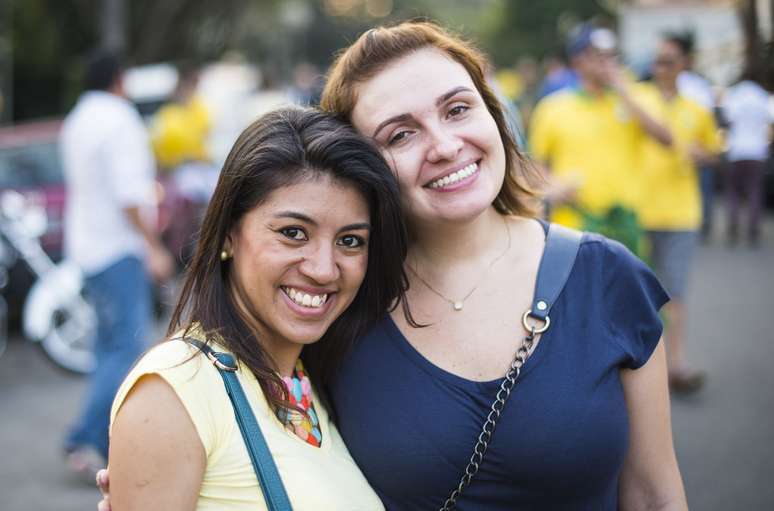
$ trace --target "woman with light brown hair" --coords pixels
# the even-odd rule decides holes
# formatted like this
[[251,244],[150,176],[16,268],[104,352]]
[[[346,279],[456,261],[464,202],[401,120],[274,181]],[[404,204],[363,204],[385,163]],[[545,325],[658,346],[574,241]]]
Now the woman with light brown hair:
[[[496,98],[484,80],[484,58],[473,46],[430,22],[407,22],[368,31],[340,55],[331,68],[321,107],[347,121],[378,146],[398,181],[410,242],[405,265],[410,285],[404,300],[420,327],[409,320],[405,309],[397,307],[361,337],[327,382],[339,429],[353,457],[387,509],[406,510],[448,509],[475,510],[547,509],[588,510],[641,509],[684,510],[687,506],[673,447],[661,323],[657,312],[668,298],[651,272],[620,244],[592,234],[583,234],[573,268],[546,322],[537,325],[527,321],[549,225],[537,219],[538,198],[526,159],[518,153]],[[497,392],[507,381],[515,382],[511,393]]]
[[442,507],[465,473],[476,473],[455,500],[458,509],[686,509],[685,497],[673,447],[659,307],[668,299],[652,273],[622,246],[597,235],[585,234],[572,272],[551,312],[552,326],[535,343],[487,445],[475,445],[487,417],[498,389],[524,337],[522,313],[530,307],[548,225],[535,219],[537,199],[529,165],[517,150],[496,99],[484,78],[484,57],[470,45],[435,24],[409,21],[393,27],[371,29],[342,53],[331,68],[321,107],[352,123],[361,134],[374,139],[398,180],[410,237],[406,269],[411,284],[406,298],[421,329],[413,327],[397,309],[359,341],[330,386],[341,432],[355,460],[388,509],[436,509]]

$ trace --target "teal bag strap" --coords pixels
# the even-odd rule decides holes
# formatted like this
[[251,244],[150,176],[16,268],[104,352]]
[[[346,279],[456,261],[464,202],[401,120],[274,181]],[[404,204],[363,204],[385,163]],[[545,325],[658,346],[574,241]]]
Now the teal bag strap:
[[218,370],[224,382],[225,388],[233,406],[236,418],[265,499],[269,511],[292,511],[292,507],[285,489],[282,480],[262,432],[236,375],[237,364],[233,356],[225,353],[215,352],[203,342],[189,338],[183,339],[202,351]]

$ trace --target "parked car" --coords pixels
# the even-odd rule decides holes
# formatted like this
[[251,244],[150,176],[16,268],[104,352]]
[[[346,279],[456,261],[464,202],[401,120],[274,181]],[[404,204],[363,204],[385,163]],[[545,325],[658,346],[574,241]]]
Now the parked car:
[[41,240],[44,248],[51,257],[58,261],[62,254],[62,225],[65,197],[65,186],[58,149],[58,138],[61,125],[60,119],[19,124],[9,127],[0,128],[0,190],[13,189],[21,193],[29,200],[40,203],[44,206],[47,218],[47,228]]
[[[66,198],[64,177],[58,144],[62,120],[46,120],[18,124],[0,128],[0,192],[9,189],[20,192],[28,200],[43,205],[47,219],[47,228],[40,240],[43,248],[53,261],[58,262],[63,256],[63,218]],[[159,229],[171,252],[179,258],[189,252],[192,236],[191,225],[198,225],[193,217],[198,214],[176,188],[176,181],[169,176],[160,176],[157,182],[157,195],[159,202]],[[8,303],[11,323],[16,325],[25,298],[35,279],[31,271],[20,261],[9,271],[9,282],[3,293]]]
[[[60,119],[24,123],[0,128],[0,192],[10,189],[20,192],[27,200],[41,204],[44,208],[47,219],[46,229],[41,238],[43,248],[53,261],[58,261],[62,258],[63,245],[63,219],[65,196],[65,187],[58,149],[58,137],[61,125]],[[8,285],[3,292],[8,303],[11,324],[18,321],[23,302],[35,279],[31,271],[21,262],[17,262],[9,272]]]

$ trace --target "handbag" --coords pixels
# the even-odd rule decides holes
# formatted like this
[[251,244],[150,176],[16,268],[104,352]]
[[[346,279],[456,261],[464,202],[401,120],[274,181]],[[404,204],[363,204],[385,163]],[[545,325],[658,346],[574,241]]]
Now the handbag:
[[226,353],[215,352],[203,342],[190,338],[183,339],[195,346],[206,355],[218,370],[224,382],[225,388],[233,406],[237,422],[259,482],[269,511],[292,511],[292,507],[273,458],[268,446],[236,375],[237,365],[233,356]]
[[518,349],[492,404],[490,411],[483,425],[469,462],[459,483],[441,507],[441,511],[448,511],[454,508],[461,493],[469,484],[478,471],[498,420],[510,395],[522,368],[528,357],[536,335],[546,332],[551,325],[550,310],[563,289],[573,267],[580,245],[582,233],[554,224],[549,224],[544,251],[539,265],[534,295],[531,307],[522,315],[522,323],[527,333],[521,345]]

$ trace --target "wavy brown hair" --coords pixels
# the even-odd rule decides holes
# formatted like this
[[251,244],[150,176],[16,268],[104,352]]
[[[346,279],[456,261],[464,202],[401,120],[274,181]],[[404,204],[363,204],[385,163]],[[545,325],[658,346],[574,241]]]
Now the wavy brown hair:
[[351,305],[336,319],[318,342],[305,346],[302,355],[307,371],[315,382],[325,385],[333,375],[339,362],[351,345],[403,298],[409,283],[402,267],[407,251],[407,236],[402,218],[397,184],[388,166],[372,143],[358,134],[350,125],[318,110],[295,108],[285,108],[263,115],[243,132],[228,155],[203,221],[195,252],[188,267],[181,295],[171,317],[168,333],[169,338],[182,329],[185,337],[191,328],[203,331],[208,341],[215,340],[223,345],[255,375],[268,401],[276,411],[290,407],[286,388],[279,376],[274,362],[262,346],[261,340],[251,325],[251,316],[259,312],[238,307],[236,297],[241,291],[234,281],[231,260],[221,261],[220,254],[228,235],[247,212],[264,202],[274,190],[323,175],[336,181],[354,186],[362,195],[369,207],[371,229],[365,277]]
[[357,101],[358,85],[370,80],[394,61],[421,49],[434,48],[447,55],[466,69],[496,124],[505,150],[506,164],[505,180],[493,204],[499,213],[535,216],[539,213],[539,195],[536,189],[541,177],[533,165],[520,153],[506,121],[502,106],[486,80],[485,75],[487,59],[473,44],[434,23],[422,20],[403,22],[393,26],[373,28],[365,32],[351,45],[340,53],[331,67],[321,99],[321,108],[349,122]]

